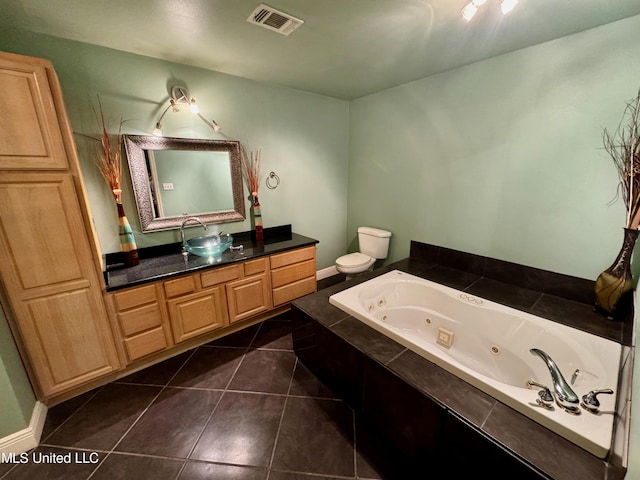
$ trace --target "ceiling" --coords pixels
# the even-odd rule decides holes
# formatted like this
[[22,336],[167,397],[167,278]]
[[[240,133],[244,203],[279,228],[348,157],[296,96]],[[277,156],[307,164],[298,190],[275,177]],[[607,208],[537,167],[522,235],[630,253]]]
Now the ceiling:
[[470,24],[462,20],[460,12],[468,0],[263,0],[266,4],[306,22],[288,37],[248,23],[246,19],[262,0],[2,0],[0,11],[0,27],[14,27],[227,73],[260,81],[278,84],[343,99],[352,99],[454,68],[632,16],[640,14],[640,0],[522,0],[511,13],[503,17],[497,0],[488,0]]

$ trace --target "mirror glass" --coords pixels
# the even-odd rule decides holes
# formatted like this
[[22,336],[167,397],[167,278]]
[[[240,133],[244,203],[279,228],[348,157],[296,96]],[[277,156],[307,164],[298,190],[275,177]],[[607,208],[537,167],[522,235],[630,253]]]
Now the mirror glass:
[[198,216],[204,223],[218,223],[244,220],[245,216],[239,142],[132,135],[123,136],[138,211],[143,232],[179,228],[186,216]]

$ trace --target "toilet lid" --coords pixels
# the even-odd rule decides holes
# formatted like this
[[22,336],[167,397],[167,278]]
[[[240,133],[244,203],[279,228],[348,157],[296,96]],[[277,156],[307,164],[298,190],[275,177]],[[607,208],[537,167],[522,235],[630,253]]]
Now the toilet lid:
[[371,257],[362,253],[356,252],[339,257],[335,263],[345,267],[357,267],[366,264],[371,261]]

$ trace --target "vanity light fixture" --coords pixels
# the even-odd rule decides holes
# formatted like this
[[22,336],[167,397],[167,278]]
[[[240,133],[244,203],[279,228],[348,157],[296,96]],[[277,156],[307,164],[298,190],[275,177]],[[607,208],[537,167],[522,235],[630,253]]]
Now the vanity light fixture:
[[[478,11],[479,8],[487,2],[487,0],[472,0],[462,9],[461,13],[463,17],[467,22],[471,21]],[[500,0],[501,10],[503,15],[505,15],[511,11],[517,4],[519,0]]]
[[196,115],[205,123],[215,131],[213,132],[218,132],[221,128],[218,123],[214,120],[209,121],[199,113],[199,108],[194,97],[190,95],[189,91],[186,87],[178,86],[174,86],[171,90],[171,97],[169,100],[169,104],[162,112],[158,120],[152,133],[154,136],[161,137],[163,136],[162,127],[162,121],[167,112],[171,109],[175,112],[180,112],[180,104],[188,105],[191,112]]

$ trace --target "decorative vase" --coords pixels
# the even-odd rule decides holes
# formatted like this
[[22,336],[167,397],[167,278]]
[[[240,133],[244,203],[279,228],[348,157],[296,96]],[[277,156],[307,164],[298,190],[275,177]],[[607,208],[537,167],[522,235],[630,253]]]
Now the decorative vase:
[[127,267],[135,266],[139,264],[139,257],[137,248],[131,227],[126,216],[121,200],[121,190],[115,188],[113,192],[117,207],[118,217],[119,232],[120,250],[124,264]]
[[635,244],[637,240],[639,232],[637,229],[624,228],[624,239],[622,247],[616,259],[612,265],[598,276],[595,285],[596,307],[606,312],[611,319],[622,296],[633,289],[633,280],[631,270],[631,258]]
[[256,241],[263,241],[264,237],[262,221],[261,214],[261,208],[258,197],[257,192],[252,192],[253,200],[253,211],[256,239]]

